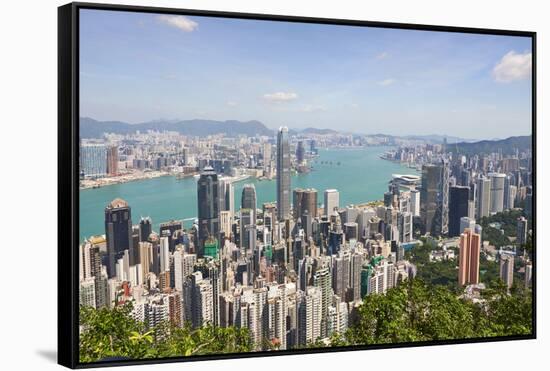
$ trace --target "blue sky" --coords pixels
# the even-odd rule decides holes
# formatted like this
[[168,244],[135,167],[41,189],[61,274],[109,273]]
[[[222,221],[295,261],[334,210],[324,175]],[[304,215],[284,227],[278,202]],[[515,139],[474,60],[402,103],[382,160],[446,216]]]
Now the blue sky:
[[100,120],[117,120],[135,123],[159,119],[259,120],[271,128],[286,125],[293,128],[332,128],[360,133],[411,134],[443,134],[475,139],[531,134],[531,42],[530,38],[404,30],[199,17],[192,17],[93,10],[81,10],[80,23],[80,114]]

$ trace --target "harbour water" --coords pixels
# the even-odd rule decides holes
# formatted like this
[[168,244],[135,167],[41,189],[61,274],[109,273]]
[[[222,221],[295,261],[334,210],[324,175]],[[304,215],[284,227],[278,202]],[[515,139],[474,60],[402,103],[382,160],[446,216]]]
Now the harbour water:
[[[157,231],[160,223],[174,219],[179,220],[197,217],[197,197],[196,180],[192,177],[180,179],[170,175],[158,178],[135,181],[121,184],[111,185],[96,189],[80,190],[80,239],[99,234],[104,234],[104,207],[116,197],[126,200],[131,208],[133,224],[137,224],[141,216],[150,216]],[[382,199],[392,174],[419,174],[416,170],[379,158],[380,154],[386,151],[389,147],[368,147],[355,149],[320,149],[319,156],[313,162],[313,170],[306,174],[292,175],[291,188],[314,188],[318,190],[318,203],[322,204],[324,189],[336,188],[340,193],[340,206],[362,203]],[[276,180],[258,180],[251,178],[234,184],[235,192],[235,209],[239,209],[243,184],[250,183],[255,184],[257,196],[257,204],[260,209],[263,202],[276,201]]]

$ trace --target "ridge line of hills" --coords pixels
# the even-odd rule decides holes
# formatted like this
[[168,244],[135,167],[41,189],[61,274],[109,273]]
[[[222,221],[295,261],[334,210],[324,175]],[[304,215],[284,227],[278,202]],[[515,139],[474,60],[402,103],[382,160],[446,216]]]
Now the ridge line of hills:
[[[198,119],[186,120],[158,120],[134,124],[118,121],[100,121],[87,117],[80,117],[80,137],[85,138],[102,138],[104,133],[129,134],[138,131],[145,132],[150,130],[163,131],[174,131],[184,135],[206,136],[216,134],[222,134],[256,136],[256,135],[271,136],[275,135],[275,130],[270,129],[261,122],[256,120],[246,121],[230,120],[222,121]],[[394,139],[402,139],[421,140],[431,143],[442,143],[446,137],[449,151],[465,154],[483,152],[487,153],[501,150],[503,154],[512,153],[517,149],[522,150],[531,147],[531,136],[517,136],[504,139],[474,141],[458,137],[438,135],[418,135],[398,136],[388,135],[379,133],[365,136],[378,137],[384,137]],[[332,129],[322,129],[309,127],[301,130],[289,129],[290,135],[303,134],[329,135],[346,134]]]

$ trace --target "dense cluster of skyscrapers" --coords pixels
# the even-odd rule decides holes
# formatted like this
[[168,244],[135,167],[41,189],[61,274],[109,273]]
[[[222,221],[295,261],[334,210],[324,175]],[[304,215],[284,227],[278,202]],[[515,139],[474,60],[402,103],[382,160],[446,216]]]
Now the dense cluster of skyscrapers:
[[[482,229],[478,223],[481,219],[503,211],[522,208],[524,215],[517,220],[517,235],[515,245],[511,243],[512,251],[506,250],[500,252],[500,276],[507,286],[512,286],[514,266],[514,256],[524,253],[524,247],[527,242],[527,218],[532,214],[532,155],[530,150],[520,151],[516,150],[514,154],[503,155],[502,148],[499,152],[487,154],[462,155],[446,151],[446,142],[442,145],[431,145],[400,148],[384,158],[413,163],[421,167],[422,174],[420,192],[420,217],[416,226],[422,234],[430,234],[436,237],[443,236],[454,237],[459,236],[459,285],[479,284],[479,266]],[[530,284],[531,274],[525,273],[526,286]],[[532,270],[531,263],[527,261],[525,271]]]
[[[90,237],[80,245],[80,303],[94,307],[113,306],[129,301],[134,302],[132,316],[152,327],[168,320],[177,327],[189,322],[194,328],[206,325],[247,327],[256,350],[297,348],[312,342],[325,340],[335,333],[343,334],[356,318],[356,310],[366,295],[381,294],[416,275],[416,266],[405,259],[405,251],[415,247],[420,236],[457,237],[459,241],[458,285],[478,284],[482,230],[476,220],[531,201],[531,165],[529,152],[506,157],[499,154],[464,156],[448,154],[444,146],[428,145],[420,149],[402,148],[395,156],[413,156],[422,169],[421,175],[393,175],[382,202],[342,206],[337,189],[324,190],[322,204],[317,189],[291,188],[292,164],[304,164],[305,152],[303,141],[292,154],[288,129],[283,126],[277,133],[275,154],[269,146],[264,146],[262,163],[268,168],[275,157],[276,201],[257,206],[256,188],[251,184],[243,185],[240,205],[234,205],[234,184],[208,163],[202,168],[197,183],[197,221],[188,229],[179,220],[161,223],[157,232],[149,218],[142,218],[137,225],[132,222],[131,207],[124,200],[114,199],[105,209],[105,236]],[[509,254],[500,258],[501,278],[510,286],[513,278],[515,255]],[[518,219],[517,245],[526,244],[528,237],[527,218]],[[526,265],[525,274],[527,285],[529,280]]]

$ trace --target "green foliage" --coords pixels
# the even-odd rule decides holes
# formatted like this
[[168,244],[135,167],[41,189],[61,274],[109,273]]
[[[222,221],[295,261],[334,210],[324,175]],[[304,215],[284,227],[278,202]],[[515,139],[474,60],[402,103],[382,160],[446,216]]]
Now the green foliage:
[[533,255],[533,236],[530,232],[530,234],[528,234],[527,240],[524,246],[523,246],[527,255],[530,257],[534,256]]
[[[532,292],[518,284],[508,290],[500,280],[495,280],[482,293],[481,302],[476,303],[460,298],[456,291],[446,286],[428,284],[417,278],[390,289],[385,295],[375,294],[366,296],[358,310],[356,320],[344,334],[334,334],[326,341],[319,339],[306,345],[305,348],[318,348],[333,346],[380,344],[519,335],[532,334]],[[210,326],[194,329],[187,324],[181,328],[166,323],[150,328],[130,316],[132,304],[111,308],[94,309],[87,307],[80,307],[80,362],[99,361],[108,357],[122,357],[137,359],[247,352],[254,350],[248,330],[233,327],[223,328]],[[277,350],[278,344],[266,344],[266,349]]]
[[391,289],[384,295],[367,295],[359,309],[358,322],[347,331],[346,338],[350,345],[360,345],[456,339],[530,334],[532,330],[531,297],[530,292],[520,290],[509,295],[501,284],[494,289],[486,290],[484,304],[477,304],[462,299],[444,286],[429,286],[417,278],[406,283]]
[[[522,214],[521,210],[509,210],[497,213],[488,217],[483,217],[481,220],[481,225],[483,228],[483,232],[482,239],[487,241],[498,248],[502,246],[511,245],[511,240],[507,237],[516,237],[517,231],[517,220]],[[499,230],[488,225],[492,223],[498,223],[501,225]],[[504,230],[503,234],[500,229]]]
[[454,293],[442,286],[430,287],[420,280],[415,279],[390,290],[384,295],[379,294],[366,296],[363,303],[359,309],[359,322],[348,331],[347,338],[351,344],[376,344],[465,338],[474,335],[471,331],[473,319],[472,314],[462,302]]
[[480,275],[479,277],[481,282],[485,283],[487,287],[491,287],[495,285],[496,282],[500,282],[500,271],[499,264],[494,260],[488,260],[486,253],[482,252],[480,255],[480,269],[479,267]]
[[[417,265],[417,274],[419,279],[432,285],[442,285],[447,287],[452,290],[457,287],[458,274],[457,271],[458,259],[429,262],[429,255],[432,250],[437,249],[437,244],[427,242],[415,247],[406,253],[406,259]],[[458,256],[457,252],[455,250],[455,256]]]
[[180,328],[164,323],[149,329],[142,323],[133,319],[130,315],[133,305],[129,303],[118,307],[96,309],[85,307],[80,307],[80,323],[82,330],[80,336],[80,362],[87,362],[99,361],[108,357],[123,357],[131,359],[138,359],[197,355],[247,352],[253,349],[248,330],[231,327],[223,328],[208,326],[193,330],[189,325]]
[[506,286],[500,281],[490,289],[485,291],[484,295],[488,300],[486,311],[482,317],[483,323],[483,331],[486,336],[500,336],[527,335],[532,333],[532,291],[528,290],[516,285],[512,289],[508,295]]

